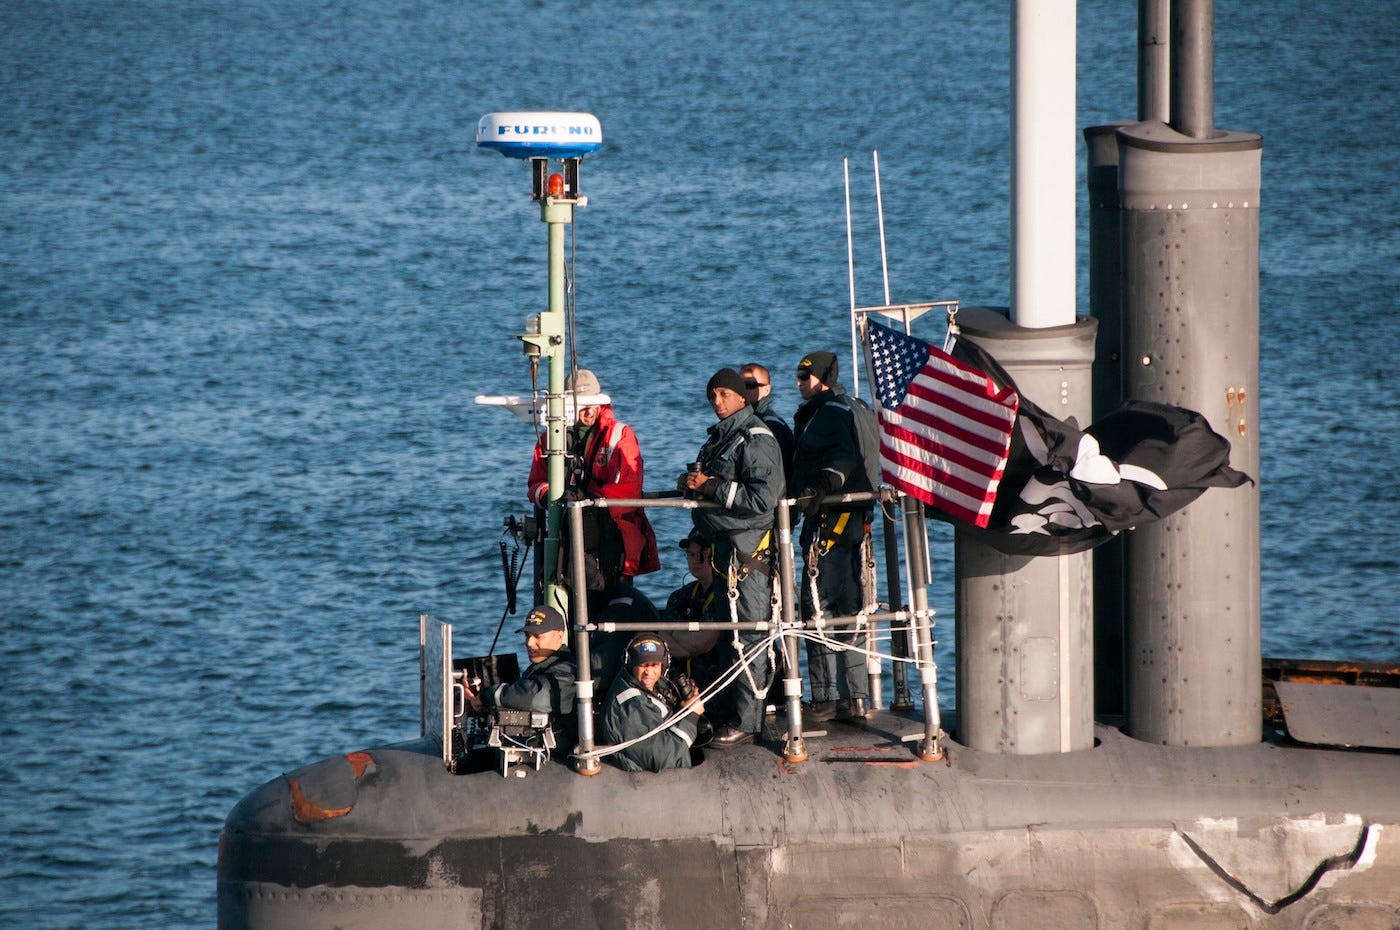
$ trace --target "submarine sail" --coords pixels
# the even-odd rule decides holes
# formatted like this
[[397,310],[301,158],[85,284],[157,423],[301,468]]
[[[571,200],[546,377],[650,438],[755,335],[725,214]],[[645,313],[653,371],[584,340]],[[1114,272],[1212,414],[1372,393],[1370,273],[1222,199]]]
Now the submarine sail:
[[[579,648],[579,741],[567,761],[530,748],[498,749],[500,766],[460,765],[473,730],[461,701],[463,677],[492,671],[457,668],[448,625],[425,618],[421,637],[423,725],[420,737],[325,758],[256,787],[228,814],[218,849],[218,924],[228,930],[410,926],[426,928],[889,927],[1394,927],[1400,924],[1400,760],[1393,734],[1400,690],[1385,669],[1266,666],[1258,658],[1257,491],[1217,488],[1111,558],[1006,556],[959,540],[959,708],[946,722],[938,710],[921,568],[927,557],[922,508],[899,501],[906,586],[867,614],[909,639],[897,656],[923,685],[918,709],[875,709],[862,720],[805,721],[794,647],[809,627],[795,617],[790,529],[780,506],[784,583],[773,643],[793,651],[783,697],[754,744],[698,754],[696,766],[652,775],[610,767],[593,729],[589,642],[603,627],[578,597],[581,546],[566,543],[593,501],[565,501],[562,452],[569,405],[587,402],[567,389],[565,230],[583,204],[578,163],[602,144],[601,124],[587,113],[492,113],[477,126],[482,146],[531,162],[532,191],[550,240],[550,309],[530,319],[520,337],[533,382],[543,369],[547,384],[529,397],[493,399],[544,426],[551,486],[539,537],[547,564],[569,551],[575,583],[540,582],[544,602],[565,604]],[[1192,257],[1171,267],[1170,292],[1188,307],[1225,288],[1240,302],[1224,332],[1180,323],[1151,296],[1118,312],[1111,351],[1084,336],[1091,324],[963,308],[963,334],[1007,362],[1027,395],[1064,397],[1066,407],[1082,403],[1111,355],[1117,396],[1159,390],[1166,401],[1205,407],[1230,388],[1229,419],[1249,472],[1256,474],[1257,289],[1250,309],[1247,278],[1257,274],[1258,197],[1202,201],[1189,182],[1223,172],[1222,193],[1255,183],[1260,146],[1245,134],[1220,134],[1203,115],[1201,86],[1186,83],[1180,125],[1145,117],[1094,145],[1090,185],[1113,168],[1115,243],[1122,294],[1148,292],[1155,247]],[[1140,650],[1113,671],[1128,694],[1122,713],[1092,713],[1094,665],[1072,652],[1098,640],[1087,618],[1105,563],[1118,572],[1121,636]],[[1199,55],[1208,36],[1209,2],[1178,0],[1167,7]],[[663,508],[699,505],[659,494],[617,504]],[[1030,3],[1021,3],[1028,44],[1036,41]]]

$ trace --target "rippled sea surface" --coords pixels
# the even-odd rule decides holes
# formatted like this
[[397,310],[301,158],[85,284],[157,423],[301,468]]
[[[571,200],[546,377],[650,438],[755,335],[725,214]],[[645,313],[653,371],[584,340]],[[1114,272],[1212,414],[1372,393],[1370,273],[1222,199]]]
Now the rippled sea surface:
[[[532,433],[472,397],[529,391],[515,331],[546,303],[546,240],[524,166],[474,149],[475,120],[494,109],[579,109],[600,116],[606,148],[585,161],[576,240],[579,353],[642,439],[651,489],[670,484],[711,421],[700,388],[715,367],[756,358],[785,373],[807,349],[848,347],[842,157],[852,158],[858,301],[883,303],[870,151],[880,151],[892,298],[1007,303],[1008,12],[1001,4],[848,2],[453,3],[424,0],[365,2],[0,2],[0,739],[0,927],[181,928],[213,923],[215,843],[224,815],[248,789],[312,759],[417,734],[417,615],[425,610],[457,624],[463,652],[486,651],[503,611],[497,542],[503,515],[519,511]],[[1400,6],[1335,0],[1218,3],[1216,124],[1265,136],[1261,261],[1263,598],[1266,655],[1399,660],[1400,446],[1397,193]],[[1134,3],[1080,0],[1080,127],[1134,117]],[[935,529],[940,667],[951,674],[952,594],[948,535]],[[680,582],[684,564],[671,560],[649,583],[657,597]],[[791,414],[795,391],[781,376],[778,408]],[[662,537],[679,536],[679,522],[660,515]]]

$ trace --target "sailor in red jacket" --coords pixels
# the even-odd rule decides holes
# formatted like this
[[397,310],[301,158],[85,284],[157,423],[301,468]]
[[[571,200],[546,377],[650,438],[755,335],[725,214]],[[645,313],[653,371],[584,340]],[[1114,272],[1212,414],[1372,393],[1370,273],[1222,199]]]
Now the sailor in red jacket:
[[[568,431],[566,469],[567,486],[590,498],[640,498],[643,490],[643,461],[635,434],[629,426],[616,420],[611,403],[579,406],[576,423]],[[635,508],[607,508],[619,530],[625,551],[624,577],[632,577],[657,571],[660,567],[656,536],[643,510]],[[528,498],[535,506],[544,507],[548,502],[548,467],[542,435],[535,446],[528,482]],[[568,378],[566,389],[581,396],[602,394],[599,382],[591,370],[581,369]]]

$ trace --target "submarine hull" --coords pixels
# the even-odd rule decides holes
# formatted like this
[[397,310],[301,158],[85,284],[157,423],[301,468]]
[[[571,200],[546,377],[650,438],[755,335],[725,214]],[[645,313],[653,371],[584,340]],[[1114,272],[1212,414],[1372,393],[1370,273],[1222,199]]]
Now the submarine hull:
[[221,837],[218,873],[219,926],[228,930],[405,926],[429,928],[810,928],[862,926],[938,928],[1087,927],[1400,927],[1400,758],[1388,753],[1357,753],[1271,744],[1208,749],[1155,746],[1100,725],[1093,749],[1053,756],[1013,756],[975,752],[949,739],[943,762],[920,763],[908,749],[918,721],[880,713],[862,727],[839,725],[808,739],[811,761],[787,766],[771,743],[710,754],[692,770],[630,774],[609,767],[587,779],[554,762],[541,769],[453,776],[443,768],[432,741],[406,743],[325,760],[264,785],[232,810]]

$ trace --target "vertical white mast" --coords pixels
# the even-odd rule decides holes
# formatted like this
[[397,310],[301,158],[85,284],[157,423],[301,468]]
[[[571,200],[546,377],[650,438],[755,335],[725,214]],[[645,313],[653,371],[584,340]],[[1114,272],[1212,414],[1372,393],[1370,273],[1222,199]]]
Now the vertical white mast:
[[1017,0],[1014,7],[1011,181],[1011,319],[1021,327],[1040,328],[1072,324],[1075,320],[1076,192],[1076,0]]
[[884,294],[884,304],[888,307],[891,303],[887,257],[885,230],[883,214],[882,192],[878,157],[878,150],[872,150],[872,156],[877,199],[877,210]]
[[848,267],[848,279],[852,357],[852,375],[854,379],[851,391],[853,395],[858,395],[859,372],[859,347],[860,340],[857,321],[854,273],[852,221],[849,175],[849,158],[843,158],[843,177],[845,192],[845,208],[847,239]]

